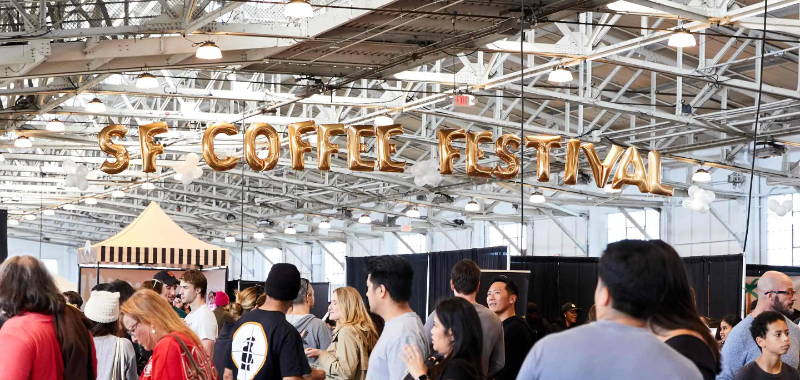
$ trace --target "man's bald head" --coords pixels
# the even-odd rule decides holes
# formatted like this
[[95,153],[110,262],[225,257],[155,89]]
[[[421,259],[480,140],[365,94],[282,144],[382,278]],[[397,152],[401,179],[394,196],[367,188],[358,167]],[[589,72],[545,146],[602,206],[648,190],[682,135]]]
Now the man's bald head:
[[759,313],[765,311],[774,311],[782,313],[786,315],[790,314],[793,307],[793,303],[794,293],[793,284],[790,277],[783,273],[775,271],[767,271],[758,279],[757,292],[759,296],[757,307]]

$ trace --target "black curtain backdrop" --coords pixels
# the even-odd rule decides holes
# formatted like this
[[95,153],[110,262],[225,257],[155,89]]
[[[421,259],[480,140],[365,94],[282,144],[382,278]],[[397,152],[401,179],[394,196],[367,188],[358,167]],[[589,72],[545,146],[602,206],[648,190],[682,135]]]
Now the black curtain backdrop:
[[[410,263],[414,273],[411,298],[409,303],[411,307],[420,317],[424,321],[426,317],[426,302],[428,259],[428,254],[409,254],[401,256]],[[362,296],[366,305],[369,305],[366,296],[366,275],[367,277],[366,267],[367,261],[371,257],[346,257],[346,277],[347,285],[355,288]]]
[[[528,301],[536,302],[542,315],[552,322],[560,318],[560,306],[567,302],[572,302],[583,309],[580,317],[585,319],[585,314],[594,302],[593,297],[597,279],[597,257],[585,257],[511,256],[511,270],[531,270]],[[740,310],[742,295],[742,255],[722,255],[718,256],[702,256],[682,258],[686,267],[688,278],[695,292],[698,310],[702,315],[719,318],[727,314],[736,314]]]
[[587,257],[515,256],[511,256],[511,270],[527,270],[531,272],[529,280],[528,300],[536,303],[541,314],[551,322],[557,321],[561,316],[560,307],[567,302],[572,302],[582,309],[579,314],[579,319],[584,319],[588,310],[594,302],[594,291],[597,280],[597,258]]
[[0,210],[0,262],[3,262],[8,256],[8,246],[7,239],[8,235],[7,228],[7,217],[8,215],[7,210]]
[[453,295],[450,285],[450,273],[453,266],[459,261],[463,259],[470,259],[476,262],[481,269],[507,269],[507,246],[492,247],[469,249],[463,250],[434,252],[430,253],[430,264],[428,268],[429,283],[430,285],[428,304],[428,310],[432,311],[441,299],[449,297]]

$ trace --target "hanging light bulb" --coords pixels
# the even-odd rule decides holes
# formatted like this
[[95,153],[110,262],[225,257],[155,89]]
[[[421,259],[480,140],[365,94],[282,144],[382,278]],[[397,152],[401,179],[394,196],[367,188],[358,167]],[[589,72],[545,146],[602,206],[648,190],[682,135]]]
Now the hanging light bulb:
[[297,18],[308,18],[313,17],[313,9],[311,5],[307,0],[290,0],[285,6],[284,10],[284,14],[286,17]]
[[373,122],[375,126],[385,126],[394,124],[394,120],[390,117],[385,115],[381,115],[376,117]]
[[146,182],[141,185],[141,189],[149,191],[149,190],[153,190],[155,189],[155,185],[153,183],[149,182]]
[[406,211],[406,216],[410,218],[420,218],[421,214],[418,208],[414,207]]
[[620,193],[622,192],[622,188],[618,189],[613,188],[611,184],[606,184],[603,188],[604,192],[611,194],[615,194]]
[[32,214],[27,214],[23,216],[23,220],[24,219],[28,221],[32,221],[36,220],[36,216]]
[[96,205],[98,202],[99,201],[95,198],[87,198],[83,200],[86,205]]
[[677,48],[681,48],[692,47],[696,45],[696,41],[693,35],[683,28],[678,28],[676,32],[671,35],[668,40],[668,46]]
[[149,73],[145,72],[140,74],[136,78],[136,87],[142,89],[149,89],[156,88],[160,85],[156,77]]
[[235,237],[231,236],[226,236],[224,239],[225,242],[228,243],[235,243],[236,241]]
[[709,171],[705,169],[699,168],[692,176],[692,181],[698,183],[709,183],[711,180],[711,176]]
[[360,216],[358,220],[358,223],[363,224],[371,224],[372,222],[372,221],[371,217],[367,214],[364,214]]
[[114,198],[121,198],[126,196],[125,192],[121,190],[115,190],[111,192],[111,196]]
[[331,225],[331,223],[327,220],[322,220],[318,225],[319,229],[330,229]]
[[101,113],[106,111],[106,107],[105,105],[99,98],[95,97],[86,104],[85,110],[90,113]]
[[294,226],[292,225],[288,225],[284,230],[284,234],[291,235],[295,235],[297,232]]
[[220,49],[213,41],[206,41],[201,43],[196,50],[195,56],[199,59],[210,60],[222,59],[222,54]]
[[538,204],[545,203],[546,199],[544,195],[539,193],[535,193],[530,196],[529,200],[531,203]]
[[259,241],[263,240],[265,236],[264,233],[260,232],[256,232],[252,234],[253,239],[257,241]]
[[56,118],[51,120],[46,123],[46,130],[53,132],[61,132],[65,131],[65,124]]
[[42,214],[46,216],[51,216],[55,215],[55,211],[51,209],[46,209],[42,211]]
[[470,200],[465,206],[465,211],[470,212],[476,212],[480,211],[480,207],[479,203],[473,200]]
[[63,210],[71,211],[76,209],[76,207],[74,204],[68,203],[61,206]]
[[549,73],[548,78],[548,82],[558,83],[562,83],[569,82],[573,80],[573,76],[571,72],[562,66],[557,66],[554,70]]
[[31,139],[25,136],[20,136],[14,141],[14,146],[18,148],[30,148],[32,147],[32,143]]
[[18,220],[14,219],[9,219],[7,222],[8,226],[17,226],[21,223]]

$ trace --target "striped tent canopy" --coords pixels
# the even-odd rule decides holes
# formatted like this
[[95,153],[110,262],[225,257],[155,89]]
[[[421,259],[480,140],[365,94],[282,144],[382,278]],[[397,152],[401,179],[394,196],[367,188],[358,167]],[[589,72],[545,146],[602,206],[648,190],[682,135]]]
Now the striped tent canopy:
[[155,266],[164,266],[180,268],[192,268],[201,266],[212,267],[227,266],[227,250],[217,246],[203,242],[187,232],[172,220],[162,209],[157,202],[151,202],[135,220],[114,236],[104,241],[92,245],[89,252],[84,248],[79,248],[81,264],[119,264]]

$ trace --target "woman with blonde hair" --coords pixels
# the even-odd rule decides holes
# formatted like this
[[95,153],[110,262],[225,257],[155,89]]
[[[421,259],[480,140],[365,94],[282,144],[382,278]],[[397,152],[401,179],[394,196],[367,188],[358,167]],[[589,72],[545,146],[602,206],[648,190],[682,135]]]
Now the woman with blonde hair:
[[140,380],[186,380],[190,379],[217,380],[217,375],[206,352],[203,348],[198,338],[177,315],[167,301],[154,291],[147,289],[143,289],[138,291],[123,304],[121,308],[123,325],[133,340],[152,352],[152,356],[142,372]]
[[305,349],[307,357],[317,357],[318,361],[312,371],[312,379],[359,380],[365,379],[369,360],[369,356],[378,339],[378,334],[360,295],[357,290],[351,287],[340,287],[335,290],[328,310],[330,319],[336,322],[336,327],[333,332],[331,344],[326,351],[310,348]]

